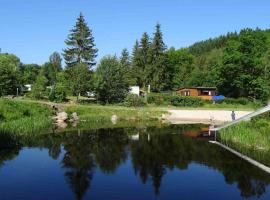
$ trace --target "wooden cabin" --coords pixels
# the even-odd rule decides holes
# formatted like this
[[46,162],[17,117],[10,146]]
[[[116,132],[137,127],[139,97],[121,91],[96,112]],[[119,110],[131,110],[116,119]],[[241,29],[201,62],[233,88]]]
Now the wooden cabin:
[[214,87],[192,87],[188,88],[180,88],[178,91],[178,93],[182,96],[186,96],[199,97],[205,100],[212,100],[213,96],[216,96],[217,94],[217,89]]

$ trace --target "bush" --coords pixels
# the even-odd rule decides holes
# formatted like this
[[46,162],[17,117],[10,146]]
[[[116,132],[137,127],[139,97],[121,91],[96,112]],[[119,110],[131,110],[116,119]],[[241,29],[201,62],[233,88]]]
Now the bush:
[[57,86],[52,88],[52,89],[49,93],[48,97],[50,101],[55,102],[63,102],[67,101],[66,95],[66,91],[65,88],[62,87],[58,85]]
[[223,103],[235,105],[235,104],[246,105],[250,103],[252,103],[246,98],[242,98],[244,97],[236,99],[232,98],[225,98],[224,100],[218,101],[216,102],[219,103]]
[[147,103],[152,104],[161,105],[166,104],[168,104],[166,105],[171,104],[171,100],[174,96],[172,94],[168,93],[150,93],[149,95],[148,93],[147,99]]
[[175,106],[190,107],[198,107],[203,105],[204,103],[204,101],[202,99],[194,97],[178,96],[174,96],[171,100],[171,104]]
[[128,94],[124,101],[124,105],[128,107],[136,107],[145,106],[146,104],[145,100],[144,99],[144,98],[134,94]]

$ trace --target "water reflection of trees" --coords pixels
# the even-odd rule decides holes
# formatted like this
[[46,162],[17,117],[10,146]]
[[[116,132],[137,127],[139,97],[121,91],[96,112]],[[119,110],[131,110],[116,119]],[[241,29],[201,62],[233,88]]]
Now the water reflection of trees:
[[[182,170],[186,170],[192,162],[200,163],[223,173],[226,183],[231,184],[236,184],[239,189],[242,196],[247,198],[256,196],[258,197],[265,193],[266,187],[270,182],[268,175],[243,161],[222,149],[201,139],[191,139],[179,134],[169,134],[172,133],[181,133],[195,127],[181,126],[166,126],[161,128],[151,127],[145,127],[122,129],[102,129],[89,131],[82,133],[78,132],[72,133],[64,133],[20,138],[19,141],[6,138],[5,144],[9,143],[15,145],[13,149],[10,153],[2,153],[6,157],[1,156],[0,162],[0,166],[7,160],[17,156],[19,151],[18,143],[22,146],[44,148],[48,149],[49,156],[54,159],[61,159],[61,165],[68,184],[69,184],[77,199],[82,199],[84,195],[91,185],[91,181],[94,175],[95,169],[98,168],[104,173],[109,173],[113,174],[117,169],[127,158],[128,152],[130,151],[134,170],[143,183],[151,181],[157,196],[162,185],[162,180],[168,170],[177,169]],[[129,134],[138,134],[139,138],[135,140],[130,139]],[[60,153],[63,148],[63,154]]]
[[139,141],[133,142],[131,146],[133,166],[134,165],[135,172],[139,174],[143,183],[144,183],[151,177],[157,195],[158,194],[162,178],[168,169],[172,169],[177,168],[181,170],[187,169],[189,164],[193,162],[199,163],[218,170],[224,174],[225,180],[228,184],[236,183],[243,197],[261,196],[265,191],[266,187],[270,182],[269,176],[260,170],[250,165],[222,149],[201,139],[196,140],[178,135],[154,134],[158,130],[152,129],[151,141],[144,135],[141,136]]
[[0,133],[0,168],[4,165],[6,161],[12,160],[18,156],[20,151],[21,147],[20,143],[17,137],[13,135],[2,133]]
[[91,135],[85,134],[73,134],[63,140],[63,144],[65,152],[62,162],[62,166],[65,171],[65,176],[71,188],[78,199],[82,199],[83,196],[90,186],[91,181],[93,176],[95,165],[91,147],[93,140]]

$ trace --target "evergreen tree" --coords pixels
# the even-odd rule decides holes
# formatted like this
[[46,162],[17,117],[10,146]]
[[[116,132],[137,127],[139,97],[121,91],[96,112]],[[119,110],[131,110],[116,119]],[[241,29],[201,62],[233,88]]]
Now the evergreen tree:
[[145,69],[148,63],[148,55],[151,43],[150,40],[149,35],[145,32],[142,37],[140,43],[140,53],[139,51],[140,57],[140,68],[141,74],[140,74],[142,78],[141,81],[142,82],[141,85],[145,87],[146,87],[145,82],[146,82],[145,79],[146,78],[145,73]]
[[191,78],[191,74],[193,70],[194,64],[194,59],[193,55],[190,54],[187,49],[184,49],[176,50],[172,48],[166,52],[168,59],[168,64],[167,71],[169,78],[168,86],[171,86],[167,89],[171,89],[176,90],[180,88],[181,87],[185,87],[189,85],[188,82],[189,82]]
[[126,48],[124,49],[123,49],[120,59],[121,68],[123,75],[124,81],[129,84],[129,86],[135,85],[136,83],[136,81],[134,77],[132,67],[130,58],[128,50]]
[[69,79],[74,82],[70,83],[73,90],[73,94],[77,95],[77,102],[82,91],[84,93],[86,89],[91,87],[91,77],[92,73],[91,71],[92,67],[96,64],[95,59],[97,55],[97,51],[98,51],[95,47],[94,41],[94,37],[92,36],[92,32],[87,25],[84,18],[81,13],[74,28],[72,29],[70,34],[65,42],[69,47],[64,50],[64,54],[65,61],[67,65],[67,74],[69,75]]
[[156,24],[156,32],[154,33],[154,37],[150,48],[148,54],[148,63],[145,70],[145,74],[146,78],[145,78],[147,85],[150,84],[153,91],[160,91],[166,88],[166,87],[168,83],[169,77],[166,71],[167,65],[167,57],[165,54],[166,46],[164,43],[163,39],[163,35],[160,28],[160,24]]
[[92,32],[85,21],[84,17],[81,12],[80,15],[75,26],[71,31],[71,32],[68,37],[68,38],[65,42],[68,47],[64,50],[64,54],[65,61],[68,67],[70,67],[83,63],[89,66],[90,69],[96,64],[95,59],[97,55],[97,51],[98,51],[95,47],[94,41],[94,37],[92,36]]
[[143,86],[143,72],[141,68],[141,57],[139,43],[137,39],[133,48],[132,57],[132,68],[133,76],[136,81],[136,84],[141,87]]

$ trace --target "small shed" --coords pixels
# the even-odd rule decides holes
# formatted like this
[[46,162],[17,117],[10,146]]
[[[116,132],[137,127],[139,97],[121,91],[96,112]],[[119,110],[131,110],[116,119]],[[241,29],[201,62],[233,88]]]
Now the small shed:
[[199,97],[205,100],[212,100],[214,95],[215,97],[217,94],[217,88],[215,87],[191,87],[183,88],[185,87],[178,89],[178,93],[182,96],[186,96]]

